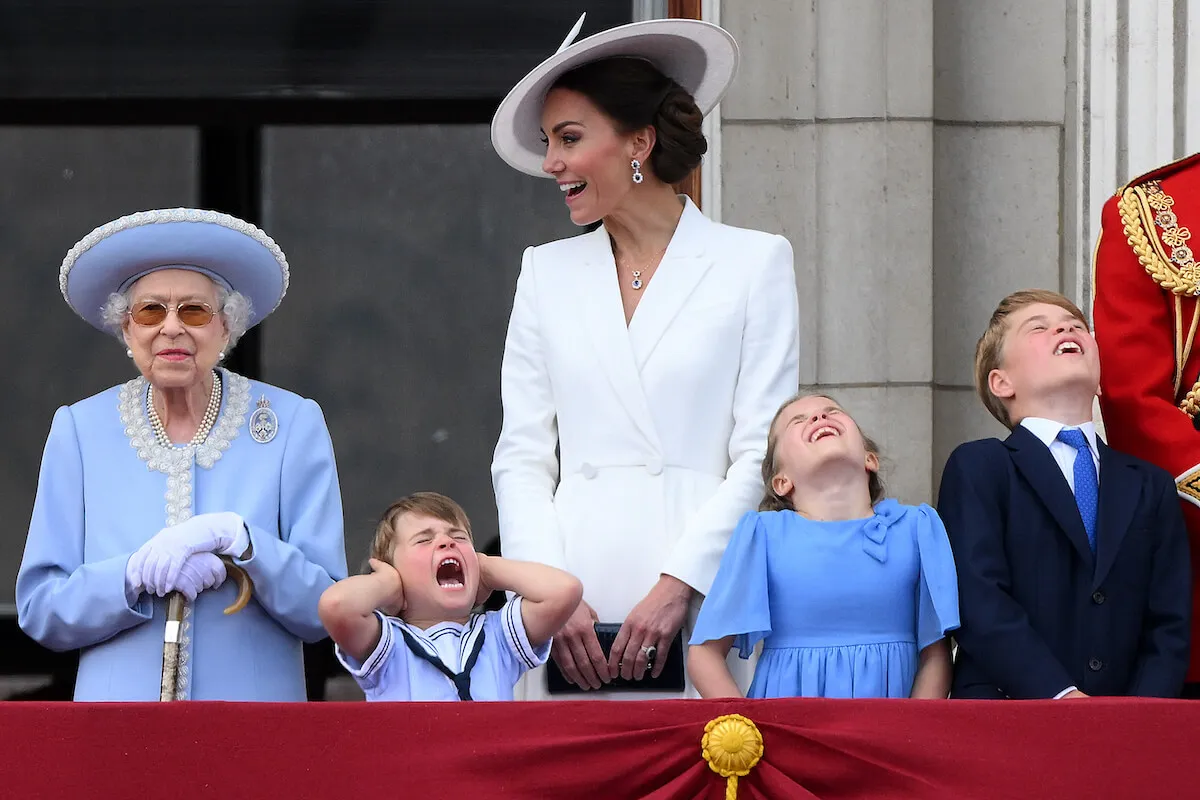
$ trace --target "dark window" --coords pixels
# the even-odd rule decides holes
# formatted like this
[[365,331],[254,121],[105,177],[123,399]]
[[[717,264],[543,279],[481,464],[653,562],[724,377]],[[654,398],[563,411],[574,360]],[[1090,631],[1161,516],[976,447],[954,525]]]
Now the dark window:
[[[495,514],[488,467],[500,421],[498,380],[503,338],[522,247],[575,233],[552,183],[512,172],[491,150],[486,126],[497,103],[521,75],[556,48],[582,10],[589,14],[582,36],[629,21],[633,4],[621,0],[419,3],[408,0],[187,0],[166,5],[148,0],[10,0],[0,6],[0,233],[0,289],[10,301],[0,326],[11,349],[9,390],[0,401],[0,432],[7,444],[0,480],[0,511],[18,526],[0,545],[0,567],[15,577],[34,494],[42,447],[54,410],[133,376],[121,347],[74,317],[58,295],[57,268],[67,249],[93,227],[134,210],[191,204],[226,211],[262,225],[284,248],[294,269],[292,289],[275,317],[242,340],[229,365],[243,373],[313,397],[325,408],[340,466],[350,569],[359,567],[375,517],[395,496],[419,489],[442,490],[463,502],[477,525],[479,547],[494,550]],[[76,656],[49,654],[19,634],[11,581],[0,590],[0,675],[56,674],[56,683],[34,696],[69,698]],[[324,677],[337,670],[328,642],[305,649],[313,697],[323,697]]]

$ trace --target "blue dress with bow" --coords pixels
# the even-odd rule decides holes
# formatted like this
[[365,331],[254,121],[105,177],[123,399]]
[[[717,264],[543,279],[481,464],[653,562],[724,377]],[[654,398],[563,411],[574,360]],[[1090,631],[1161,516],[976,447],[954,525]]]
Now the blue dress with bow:
[[873,698],[910,696],[921,650],[959,626],[956,570],[944,526],[933,508],[906,506],[888,498],[876,505],[874,517],[850,521],[814,522],[792,511],[746,513],[739,523],[724,554],[716,579],[702,606],[690,644],[733,636],[741,658],[748,658],[759,641],[764,643],[748,696],[756,698],[791,697]]

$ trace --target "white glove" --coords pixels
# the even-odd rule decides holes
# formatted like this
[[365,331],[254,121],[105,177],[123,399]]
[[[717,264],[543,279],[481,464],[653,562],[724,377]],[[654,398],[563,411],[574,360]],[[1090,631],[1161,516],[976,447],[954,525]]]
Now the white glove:
[[[208,589],[220,587],[227,578],[227,571],[224,563],[214,553],[197,553],[186,559],[180,570],[176,585],[167,587],[165,592],[158,592],[159,596],[164,596],[171,591],[181,591],[189,601],[193,601],[199,593]],[[126,596],[131,608],[146,588],[143,583],[142,572],[146,550],[142,549],[136,552],[127,564],[126,577]]]
[[238,556],[249,547],[249,539],[244,522],[240,516],[231,512],[218,512],[195,516],[179,524],[162,530],[135,552],[127,566],[127,583],[133,588],[140,586],[150,593],[164,596],[179,585],[179,576],[185,562],[196,553],[224,554]]
[[125,579],[125,592],[128,604],[133,608],[144,589],[142,581],[142,568],[145,558],[144,547],[133,553],[126,566]]
[[172,591],[178,591],[184,594],[188,601],[194,601],[199,593],[208,589],[218,587],[226,580],[227,572],[225,565],[216,554],[208,552],[201,552],[193,555],[186,560],[180,570],[177,582],[174,586],[168,586],[162,594],[164,596]]

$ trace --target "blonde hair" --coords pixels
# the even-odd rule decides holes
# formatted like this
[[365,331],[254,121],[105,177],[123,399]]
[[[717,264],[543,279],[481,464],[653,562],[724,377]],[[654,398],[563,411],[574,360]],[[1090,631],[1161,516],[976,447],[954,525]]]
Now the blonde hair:
[[[764,486],[764,495],[758,506],[759,511],[795,510],[791,501],[775,492],[771,482],[778,472],[777,456],[778,436],[776,430],[776,425],[786,409],[795,402],[808,397],[825,397],[839,407],[843,408],[837,400],[825,394],[809,393],[798,393],[790,398],[779,407],[770,424],[765,455],[762,464],[762,478]],[[868,484],[872,507],[885,498],[885,485],[878,471],[868,471]],[[876,442],[859,428],[867,452],[881,458],[881,452]]]
[[389,563],[393,560],[396,541],[395,523],[400,516],[409,513],[421,514],[463,528],[473,540],[473,535],[469,520],[464,510],[458,503],[446,496],[435,492],[417,492],[394,502],[383,514],[378,522],[372,543],[370,557]]
[[977,342],[975,353],[974,378],[977,393],[986,408],[997,420],[1011,430],[1014,426],[1004,401],[991,392],[989,378],[992,371],[1002,367],[1004,342],[1009,329],[1008,319],[1011,315],[1028,306],[1038,304],[1054,305],[1067,311],[1091,330],[1089,324],[1082,311],[1064,295],[1050,290],[1033,289],[1015,292],[1004,298],[993,312],[987,328]]

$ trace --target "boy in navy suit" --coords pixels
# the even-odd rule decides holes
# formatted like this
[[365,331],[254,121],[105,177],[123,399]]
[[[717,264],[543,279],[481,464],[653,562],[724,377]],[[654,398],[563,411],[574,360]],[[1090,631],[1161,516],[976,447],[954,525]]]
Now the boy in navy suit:
[[1102,695],[1179,696],[1188,664],[1191,574],[1187,539],[1173,479],[1162,469],[1110,448],[1097,438],[1091,412],[1100,379],[1097,346],[1082,312],[1066,298],[1054,292],[1035,290],[1014,293],[1001,302],[976,348],[975,376],[977,391],[988,411],[1013,432],[1006,440],[988,439],[961,444],[951,455],[944,470],[937,509],[949,533],[958,571],[961,621],[952,696],[970,698],[1068,698]]

